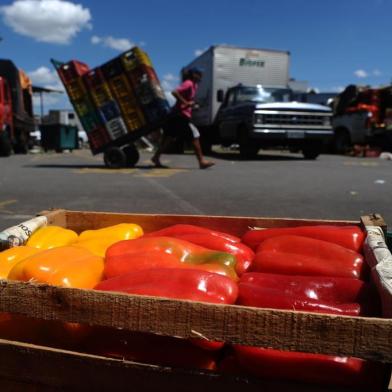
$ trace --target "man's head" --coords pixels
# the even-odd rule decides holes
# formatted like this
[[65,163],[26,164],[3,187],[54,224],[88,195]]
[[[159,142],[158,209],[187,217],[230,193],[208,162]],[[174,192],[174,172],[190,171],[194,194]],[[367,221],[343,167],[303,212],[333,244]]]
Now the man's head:
[[193,67],[189,69],[188,68],[188,73],[191,79],[196,82],[200,82],[200,81],[202,78],[203,71],[199,68],[197,67]]

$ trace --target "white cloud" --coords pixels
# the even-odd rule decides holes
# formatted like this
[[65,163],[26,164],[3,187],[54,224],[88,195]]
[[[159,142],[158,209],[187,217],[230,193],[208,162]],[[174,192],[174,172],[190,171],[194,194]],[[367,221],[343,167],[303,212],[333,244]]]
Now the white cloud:
[[60,44],[68,44],[78,33],[84,29],[91,29],[91,14],[89,8],[83,8],[82,5],[63,0],[16,0],[10,5],[0,7],[0,15],[2,15],[4,23],[13,29],[16,33],[33,38],[37,41]]
[[363,69],[359,69],[355,71],[354,74],[357,78],[366,78],[368,77],[368,73],[364,70]]
[[27,72],[31,79],[33,84],[50,89],[60,90],[61,91],[65,91],[64,87],[58,76],[56,71],[52,70],[45,66],[41,66],[35,70]]
[[126,51],[136,45],[128,39],[126,38],[115,38],[111,36],[102,37],[94,36],[91,39],[91,43],[95,45],[100,45],[119,51]]
[[166,73],[163,77],[161,81],[161,85],[165,93],[167,99],[170,105],[172,105],[175,103],[175,99],[173,95],[171,93],[175,88],[179,81],[179,77],[171,73]]
[[381,76],[382,74],[382,72],[378,69],[374,69],[373,71],[373,75],[376,76]]
[[163,75],[163,80],[165,80],[169,82],[178,82],[179,78],[180,77],[173,75],[175,74],[170,73]]
[[31,78],[33,83],[41,85],[46,84],[51,84],[58,81],[58,77],[56,71],[51,71],[48,67],[42,66],[33,71],[28,72],[29,77]]

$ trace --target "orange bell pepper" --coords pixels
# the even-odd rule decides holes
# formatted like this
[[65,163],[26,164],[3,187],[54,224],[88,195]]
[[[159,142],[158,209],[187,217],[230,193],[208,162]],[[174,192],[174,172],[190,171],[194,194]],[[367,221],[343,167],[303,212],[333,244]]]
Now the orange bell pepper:
[[13,280],[30,281],[40,283],[44,283],[66,287],[86,288],[87,289],[92,288],[100,282],[103,276],[104,262],[102,258],[93,254],[88,250],[72,246],[65,246],[47,250],[31,256],[21,261],[12,268],[7,278]]
[[0,279],[6,279],[11,269],[22,260],[28,257],[37,253],[42,252],[42,250],[33,247],[25,246],[18,246],[6,250],[0,253]]
[[27,246],[34,247],[40,249],[50,249],[62,246],[70,245],[77,241],[78,237],[77,233],[71,230],[58,226],[47,226],[42,228],[41,228],[34,233],[32,235],[29,239],[26,244]]

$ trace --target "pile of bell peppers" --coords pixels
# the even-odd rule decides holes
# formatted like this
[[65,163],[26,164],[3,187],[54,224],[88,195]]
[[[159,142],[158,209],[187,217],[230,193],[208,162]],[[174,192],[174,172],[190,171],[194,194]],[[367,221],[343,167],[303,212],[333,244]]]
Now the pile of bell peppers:
[[[60,227],[48,226],[35,232],[26,245],[0,253],[0,278],[38,282],[56,285],[207,302],[211,303],[304,311],[354,316],[376,316],[379,311],[378,303],[373,287],[366,281],[368,272],[361,251],[365,235],[357,226],[310,226],[249,230],[241,237],[191,224],[178,224],[145,234],[140,226],[133,224],[121,224],[101,229],[84,231],[80,234]],[[204,339],[181,339],[66,323],[54,323],[7,314],[0,314],[0,337],[15,338],[15,334],[26,335],[26,330],[21,327],[23,323],[33,331],[37,339],[26,339],[31,342],[42,342],[43,330],[51,345],[62,335],[60,347],[78,347],[90,352],[160,365],[215,369],[237,373],[250,373],[261,377],[349,386],[368,385],[373,376],[381,383],[385,370],[382,366],[358,359],[283,351],[214,342]]]

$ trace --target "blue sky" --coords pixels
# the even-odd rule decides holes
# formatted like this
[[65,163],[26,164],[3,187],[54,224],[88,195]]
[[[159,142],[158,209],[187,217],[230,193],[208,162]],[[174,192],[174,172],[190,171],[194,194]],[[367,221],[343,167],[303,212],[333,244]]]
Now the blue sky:
[[[217,0],[200,0],[196,2],[148,0],[137,1],[113,0],[108,1],[80,0],[0,0],[0,36],[4,39],[0,44],[0,58],[9,58],[30,74],[35,84],[44,86],[59,87],[59,81],[49,61],[51,57],[65,61],[76,59],[86,62],[92,67],[99,65],[135,44],[143,47],[149,54],[166,90],[172,89],[178,81],[178,73],[181,68],[195,58],[196,54],[212,45],[225,44],[244,47],[288,50],[291,54],[290,76],[298,80],[307,80],[310,86],[321,91],[337,91],[352,83],[374,85],[389,84],[392,79],[392,34],[389,29],[392,12],[392,0],[276,0],[272,1],[254,0],[229,1]],[[65,98],[49,97],[45,101],[46,109],[50,107],[70,107]]]

